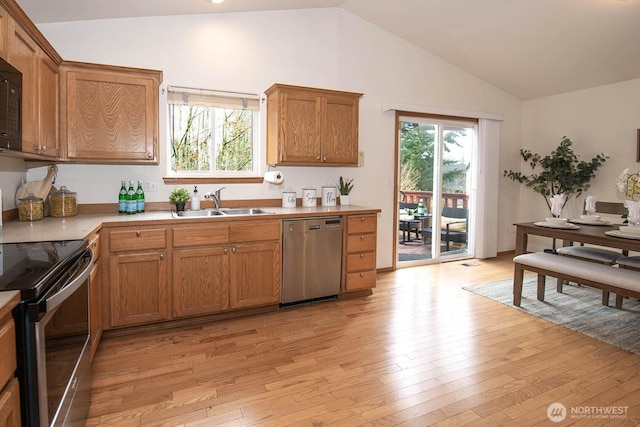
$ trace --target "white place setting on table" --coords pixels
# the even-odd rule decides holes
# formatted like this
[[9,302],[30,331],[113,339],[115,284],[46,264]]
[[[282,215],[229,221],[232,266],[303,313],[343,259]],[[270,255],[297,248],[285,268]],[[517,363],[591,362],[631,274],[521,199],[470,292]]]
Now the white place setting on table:
[[542,227],[551,228],[571,230],[576,230],[580,228],[578,225],[571,223],[565,218],[550,217],[545,219],[545,221],[534,222],[534,225]]
[[626,225],[624,226],[620,226],[618,230],[614,230],[606,231],[605,234],[609,236],[636,240],[640,240],[640,225],[632,225],[630,226]]
[[570,219],[569,222],[576,224],[589,225],[600,226],[611,225],[610,221],[603,221],[600,215],[590,214],[580,215],[579,218]]

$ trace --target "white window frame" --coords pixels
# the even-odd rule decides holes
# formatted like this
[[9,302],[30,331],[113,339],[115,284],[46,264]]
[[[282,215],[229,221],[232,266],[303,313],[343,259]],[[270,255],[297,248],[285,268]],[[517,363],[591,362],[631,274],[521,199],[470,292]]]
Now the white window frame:
[[[167,172],[167,177],[178,178],[246,178],[261,177],[260,151],[262,122],[265,115],[263,111],[263,105],[258,94],[193,88],[176,86],[167,86],[167,95],[166,113],[167,121],[167,142],[166,146],[167,162],[166,166]],[[240,108],[244,107],[253,110],[252,149],[252,169],[245,171],[223,171],[214,169],[207,171],[172,171],[171,128],[171,122],[170,105],[175,104],[178,98],[186,104],[209,106],[217,106],[231,108]],[[215,141],[212,140],[210,164],[212,168],[215,168]]]

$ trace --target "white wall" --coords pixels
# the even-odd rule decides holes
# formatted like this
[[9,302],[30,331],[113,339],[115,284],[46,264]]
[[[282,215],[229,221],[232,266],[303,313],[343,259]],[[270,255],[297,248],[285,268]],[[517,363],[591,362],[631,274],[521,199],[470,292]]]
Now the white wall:
[[[636,163],[637,147],[637,131],[640,127],[640,79],[628,81],[524,102],[523,113],[523,146],[541,154],[546,155],[556,148],[563,136],[569,137],[574,142],[573,149],[580,159],[588,161],[600,152],[610,157],[597,173],[587,194],[595,196],[602,201],[624,201],[623,195],[615,188],[615,181],[624,168],[636,172],[640,170],[640,164]],[[521,188],[521,201],[518,217],[521,221],[539,220],[549,213],[541,196],[525,188]],[[585,197],[580,197],[575,205],[570,207],[569,215],[581,212]],[[531,169],[524,165],[522,170],[528,173]]]
[[[279,188],[268,184],[230,185],[223,192],[223,199],[280,198],[282,190],[289,187],[298,191],[308,184],[318,187],[327,182],[336,182],[340,175],[356,178],[351,203],[383,209],[379,219],[378,268],[391,266],[396,230],[393,217],[394,159],[394,114],[381,112],[381,104],[391,102],[432,106],[503,114],[500,160],[501,169],[518,166],[517,153],[521,145],[522,102],[476,77],[338,8],[229,14],[175,16],[45,24],[39,26],[45,36],[65,59],[163,70],[164,74],[163,86],[172,85],[260,93],[276,82],[365,93],[360,104],[360,149],[365,152],[365,166],[360,168],[281,168],[285,175],[285,185]],[[65,185],[77,192],[80,203],[114,203],[121,179],[156,179],[161,191],[146,194],[150,201],[165,201],[172,187],[161,184],[167,158],[163,151],[160,166],[116,166],[60,165],[57,185]],[[519,188],[500,183],[499,239],[498,250],[513,248],[512,225],[516,218],[512,207],[519,195]],[[166,141],[164,96],[161,100],[161,144]],[[29,171],[29,180],[40,179],[47,173],[43,167]],[[201,192],[213,190],[218,186],[198,186]]]

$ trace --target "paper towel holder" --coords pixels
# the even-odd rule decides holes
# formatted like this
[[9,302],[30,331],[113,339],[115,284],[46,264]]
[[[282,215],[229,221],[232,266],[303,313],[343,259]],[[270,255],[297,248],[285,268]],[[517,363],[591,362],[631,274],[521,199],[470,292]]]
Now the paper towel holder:
[[267,182],[274,184],[281,184],[283,180],[283,176],[281,172],[279,171],[269,171],[265,173],[264,177],[264,181]]

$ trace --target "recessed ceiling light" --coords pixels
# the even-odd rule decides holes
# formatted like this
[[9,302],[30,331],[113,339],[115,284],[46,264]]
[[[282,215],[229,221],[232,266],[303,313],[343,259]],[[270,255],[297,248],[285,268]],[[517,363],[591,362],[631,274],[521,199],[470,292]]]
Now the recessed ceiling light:
[[213,4],[219,4],[223,2],[225,0],[206,0],[209,2]]

